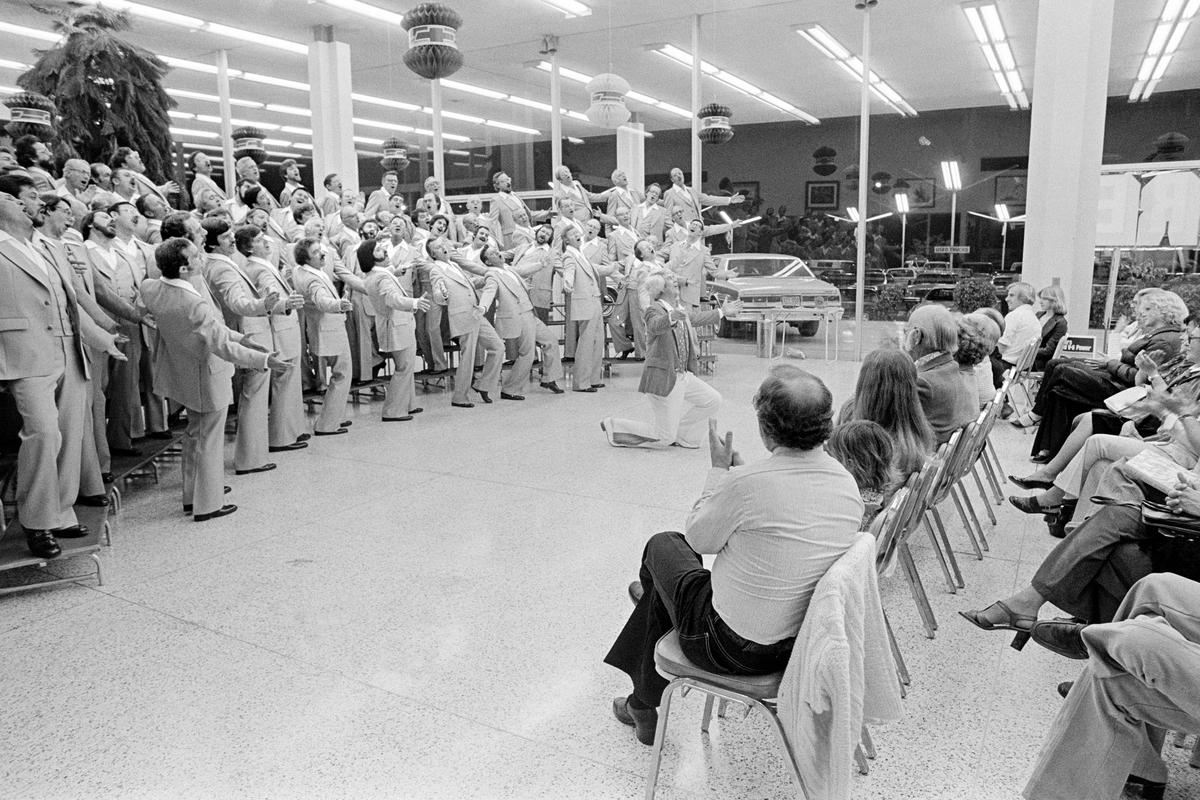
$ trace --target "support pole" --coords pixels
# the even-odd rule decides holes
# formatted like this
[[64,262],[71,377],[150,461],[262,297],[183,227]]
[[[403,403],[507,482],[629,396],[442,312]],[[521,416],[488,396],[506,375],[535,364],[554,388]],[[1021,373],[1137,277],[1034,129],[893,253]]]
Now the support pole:
[[231,199],[235,197],[236,179],[233,152],[230,93],[228,67],[228,50],[221,49],[217,51],[216,58],[219,105],[223,163],[224,167],[223,172],[226,196]]
[[551,172],[551,181],[555,179],[555,173],[562,163],[561,79],[558,56],[557,45],[551,52],[551,109],[550,113],[551,129]]
[[701,61],[700,42],[701,16],[696,14],[693,18],[692,33],[692,46],[693,60],[691,80],[691,104],[692,118],[691,155],[691,185],[698,191],[702,191],[702,144],[699,138],[700,121],[697,116],[701,103]]
[[440,79],[436,78],[431,81],[432,104],[433,158],[433,175],[438,182],[444,197],[448,189],[445,179],[445,165],[442,120],[442,88]]
[[1006,252],[1008,223],[1007,221],[1002,223],[1002,249],[1000,265],[1000,270],[1001,272],[1005,271]]
[[[957,212],[957,191],[952,191],[952,198],[951,224],[950,233],[950,245],[954,247],[957,243],[956,236]],[[951,268],[954,268],[955,253],[951,252],[949,255],[949,263]]]
[[1104,351],[1108,353],[1109,337],[1114,309],[1115,295],[1122,256],[1122,250],[1119,246],[1113,249],[1110,267],[1110,271],[1106,294],[1103,321],[1103,343]]
[[902,231],[901,254],[901,267],[903,268],[905,264],[906,248],[906,242],[907,214],[901,214],[902,222]]
[[870,113],[870,8],[864,8],[862,30],[862,85],[860,99],[859,176],[858,205],[859,219],[857,226],[857,256],[855,294],[855,360],[861,361],[864,336],[863,322],[865,299],[865,279],[867,219],[869,212],[867,207],[869,174],[868,164]]

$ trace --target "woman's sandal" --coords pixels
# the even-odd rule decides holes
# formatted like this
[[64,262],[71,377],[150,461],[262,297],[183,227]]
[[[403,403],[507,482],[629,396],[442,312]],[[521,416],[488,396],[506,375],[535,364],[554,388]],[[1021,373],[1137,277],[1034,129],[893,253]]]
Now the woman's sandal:
[[[1003,601],[997,601],[981,611],[958,611],[959,615],[981,629],[989,631],[1000,630],[1009,630],[1017,632],[1011,643],[1012,647],[1020,652],[1028,640],[1033,624],[1037,621],[1036,617],[1015,614]],[[993,623],[983,615],[994,606],[998,606],[1006,615],[1005,621]]]

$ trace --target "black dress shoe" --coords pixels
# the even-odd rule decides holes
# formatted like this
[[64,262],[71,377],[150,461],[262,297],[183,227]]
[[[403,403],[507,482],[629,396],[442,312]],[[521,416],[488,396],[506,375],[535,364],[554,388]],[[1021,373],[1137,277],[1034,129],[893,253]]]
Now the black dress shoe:
[[340,423],[340,427],[347,428],[351,427],[353,423],[352,421],[344,421]]
[[596,389],[605,388],[605,384],[603,383],[596,383],[598,384],[593,384],[592,383],[591,388]]
[[76,524],[65,528],[53,529],[49,532],[57,538],[84,538],[88,535],[89,529],[85,526],[80,524]]
[[303,433],[297,437],[296,443],[302,443],[307,441],[311,438],[311,434],[307,433]]
[[468,402],[464,403],[453,402],[450,404],[454,407],[463,408],[474,408],[476,404]]
[[101,474],[102,480],[105,484],[109,484],[114,483],[116,479],[114,474],[110,472],[105,472]]
[[384,422],[393,422],[410,421],[414,418],[411,414],[397,417],[383,417],[382,420]]
[[414,408],[409,410],[409,414],[414,415],[423,412],[424,409],[420,407],[416,408]]
[[48,530],[26,530],[27,545],[31,553],[38,558],[54,558],[60,555],[62,551],[53,533]]
[[619,721],[634,728],[637,739],[644,745],[652,746],[654,743],[658,719],[657,709],[653,708],[640,709],[630,706],[628,697],[614,698],[612,707],[614,715]]
[[501,392],[500,397],[503,399],[513,401],[522,401],[526,398],[522,395],[515,395]]
[[565,391],[559,387],[555,381],[550,381],[548,382],[542,382],[539,384],[541,388],[544,388],[556,394],[561,394]]
[[141,451],[133,448],[111,448],[110,454],[125,457],[138,457],[141,455]]
[[276,464],[272,463],[268,463],[256,468],[241,470],[234,470],[237,476],[270,471],[276,469]]
[[[193,504],[184,504],[183,509],[185,513],[191,513],[193,510]],[[227,485],[223,487],[223,494],[229,494],[231,491],[231,487]]]
[[1138,795],[1145,800],[1162,800],[1165,794],[1166,782],[1161,782],[1151,781],[1136,775],[1130,774],[1127,778],[1126,787],[1136,787]]
[[597,389],[593,387],[587,388],[581,388],[573,389],[574,392],[589,393],[593,393],[597,392]]
[[639,603],[644,595],[644,586],[639,579],[629,583],[628,590],[630,598],[635,606]]
[[1017,496],[1008,496],[1009,503],[1026,514],[1044,514],[1056,511],[1062,507],[1060,506],[1047,507],[1039,504],[1036,497],[1030,496],[1023,497]]
[[273,446],[268,448],[270,453],[292,451],[304,449],[308,446],[307,442],[302,441],[298,441],[291,444],[279,446]]
[[1053,487],[1053,483],[1049,481],[1035,480],[1028,478],[1019,478],[1012,475],[1008,475],[1008,480],[1018,487],[1027,491],[1041,489],[1049,489]]
[[199,522],[204,522],[213,519],[229,515],[237,511],[238,507],[233,504],[228,504],[215,511],[203,514],[198,514],[194,516],[194,521]]
[[488,392],[472,387],[481,397],[485,404],[490,404],[493,402],[490,397]]
[[92,507],[105,507],[110,504],[106,495],[80,495],[76,501],[76,505],[80,505]]
[[1030,630],[1030,636],[1036,643],[1053,652],[1068,658],[1085,661],[1089,656],[1081,635],[1083,629],[1088,626],[1083,623],[1055,620],[1036,622]]
[[574,363],[575,359],[574,357],[566,356],[568,357],[563,357],[561,360],[562,363]]
[[339,435],[348,433],[348,431],[345,427],[341,427],[336,430],[332,431],[314,431],[314,436],[328,436]]
[[147,434],[146,438],[158,440],[168,440],[173,438],[173,434],[168,431],[155,431]]
[[617,357],[622,360],[626,360],[634,350],[630,348],[629,350],[625,350],[621,352]]

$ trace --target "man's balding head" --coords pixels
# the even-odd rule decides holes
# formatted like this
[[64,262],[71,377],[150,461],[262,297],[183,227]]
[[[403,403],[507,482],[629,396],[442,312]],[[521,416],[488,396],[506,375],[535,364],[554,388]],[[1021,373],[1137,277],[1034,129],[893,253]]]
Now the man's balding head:
[[957,324],[949,310],[943,306],[934,304],[917,307],[911,312],[905,328],[904,348],[915,359],[934,352],[943,352],[952,354],[957,348]]
[[832,429],[833,407],[831,392],[819,378],[791,364],[779,364],[772,368],[754,396],[753,403],[758,419],[761,435],[767,448],[784,447],[801,450],[812,450],[822,445],[828,438]]

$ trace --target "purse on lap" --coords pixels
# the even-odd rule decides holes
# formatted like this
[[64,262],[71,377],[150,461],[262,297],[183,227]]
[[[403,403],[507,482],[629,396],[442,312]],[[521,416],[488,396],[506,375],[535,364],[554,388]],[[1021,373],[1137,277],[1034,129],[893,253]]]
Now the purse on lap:
[[1200,518],[1173,512],[1166,506],[1152,501],[1142,503],[1142,521],[1151,533],[1149,538],[1140,543],[1143,550],[1149,555],[1155,571],[1174,573],[1195,581],[1200,581]]

